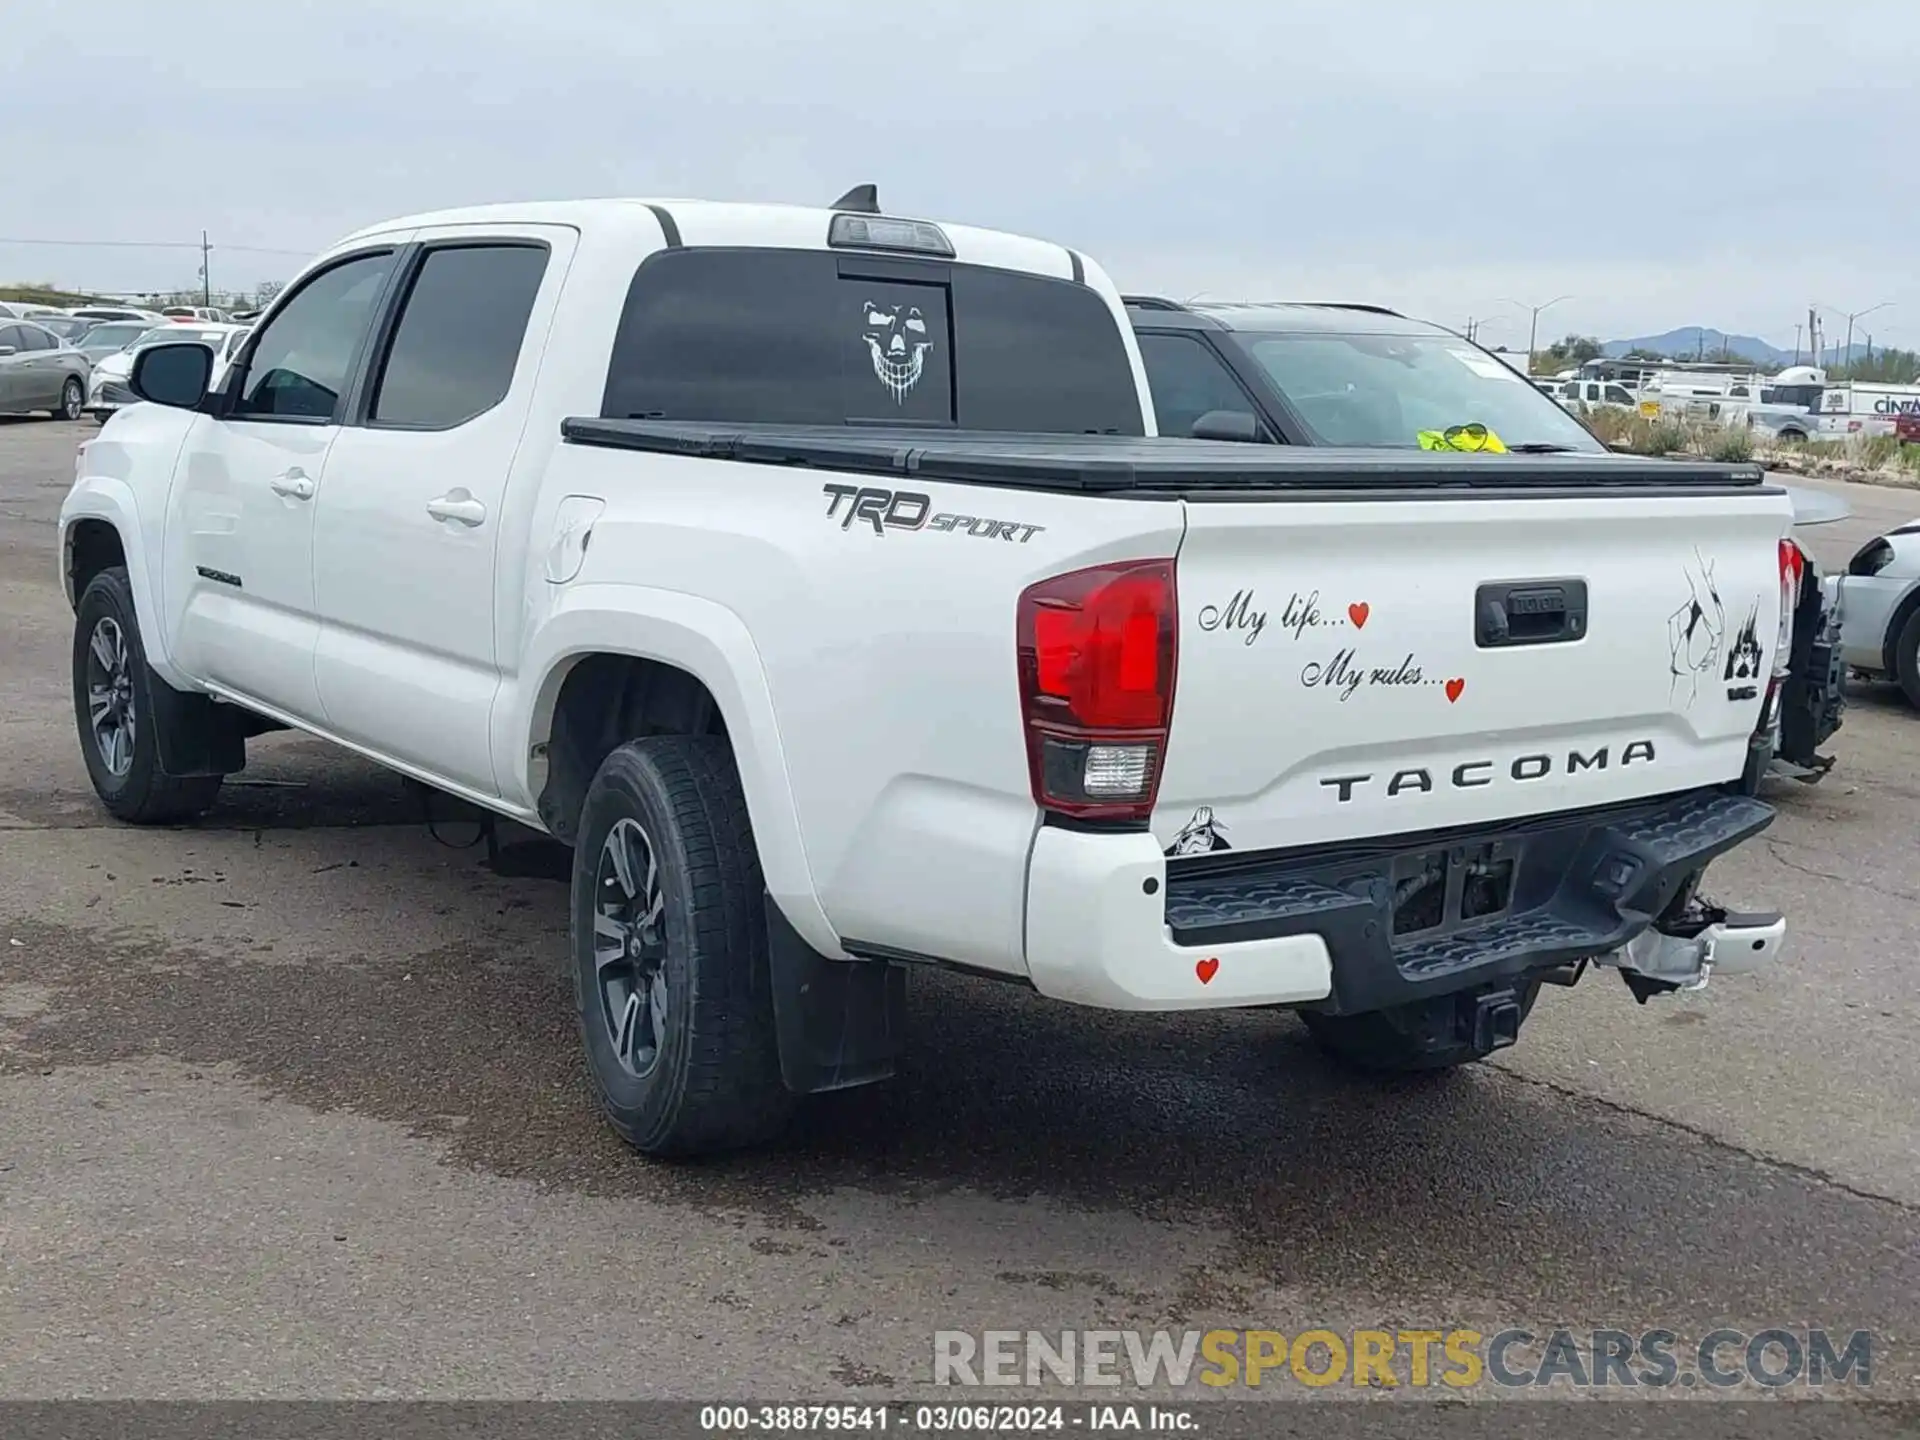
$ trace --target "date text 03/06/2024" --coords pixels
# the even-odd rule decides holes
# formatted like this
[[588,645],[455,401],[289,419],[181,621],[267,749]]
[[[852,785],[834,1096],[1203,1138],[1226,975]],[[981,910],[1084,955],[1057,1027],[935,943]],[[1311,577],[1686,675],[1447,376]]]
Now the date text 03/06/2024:
[[1199,1424],[1192,1408],[1151,1404],[992,1404],[952,1403],[875,1405],[714,1405],[701,1407],[701,1432],[725,1435],[754,1436],[787,1433],[941,1433],[1010,1434],[1079,1431],[1093,1434],[1144,1431],[1198,1435]]

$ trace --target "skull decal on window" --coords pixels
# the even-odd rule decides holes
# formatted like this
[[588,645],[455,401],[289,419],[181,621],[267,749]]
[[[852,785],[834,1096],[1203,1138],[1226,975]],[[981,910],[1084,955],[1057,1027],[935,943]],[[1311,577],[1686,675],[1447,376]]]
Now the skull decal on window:
[[932,345],[925,319],[918,307],[880,304],[870,301],[863,306],[865,321],[864,339],[868,345],[874,374],[900,404],[922,377],[926,356]]

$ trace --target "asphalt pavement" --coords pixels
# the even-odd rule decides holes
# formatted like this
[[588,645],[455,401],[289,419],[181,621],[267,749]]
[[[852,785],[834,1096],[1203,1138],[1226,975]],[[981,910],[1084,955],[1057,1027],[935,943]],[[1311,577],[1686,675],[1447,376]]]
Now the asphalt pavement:
[[[1517,1048],[1436,1082],[1358,1082],[1328,1067],[1286,1013],[1126,1018],[1052,1004],[1008,986],[916,973],[906,1072],[891,1086],[809,1104],[793,1133],[769,1153],[677,1168],[628,1153],[595,1116],[578,1057],[566,980],[564,853],[520,832],[490,865],[473,824],[447,810],[429,827],[417,798],[386,773],[304,737],[269,736],[198,827],[146,832],[111,823],[95,804],[77,753],[68,689],[71,618],[57,584],[54,521],[86,426],[21,421],[0,429],[0,1397],[740,1397],[861,1401],[928,1391],[935,1330],[1420,1327],[1826,1328],[1874,1331],[1874,1396],[1915,1395],[1920,1306],[1920,1012],[1912,976],[1920,954],[1920,720],[1883,689],[1857,689],[1824,783],[1776,786],[1773,830],[1716,867],[1708,888],[1723,903],[1786,910],[1793,944],[1775,971],[1639,1007],[1611,974],[1544,995]],[[1920,493],[1832,486],[1856,516],[1805,534],[1824,564],[1840,563],[1878,528],[1920,516]]]

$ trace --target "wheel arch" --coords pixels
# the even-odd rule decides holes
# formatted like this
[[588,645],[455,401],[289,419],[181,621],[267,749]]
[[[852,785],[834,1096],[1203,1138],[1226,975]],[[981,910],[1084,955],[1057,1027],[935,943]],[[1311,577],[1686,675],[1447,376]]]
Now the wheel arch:
[[1903,630],[1916,611],[1920,611],[1920,579],[1915,579],[1892,610],[1882,644],[1883,673],[1889,677],[1897,677],[1897,646]]
[[102,570],[118,563],[126,568],[147,663],[169,684],[181,689],[192,688],[173,666],[158,593],[142,540],[139,510],[131,490],[119,482],[91,477],[79,482],[62,510],[60,557],[62,587],[70,608],[75,608],[87,584]]
[[827,957],[847,958],[820,904],[806,853],[769,685],[757,650],[737,614],[709,600],[642,587],[593,585],[570,588],[562,605],[539,626],[531,640],[526,704],[503,739],[512,745],[510,783],[528,796],[549,832],[569,844],[587,782],[612,747],[646,733],[711,733],[726,736],[733,752],[768,892],[801,937]]

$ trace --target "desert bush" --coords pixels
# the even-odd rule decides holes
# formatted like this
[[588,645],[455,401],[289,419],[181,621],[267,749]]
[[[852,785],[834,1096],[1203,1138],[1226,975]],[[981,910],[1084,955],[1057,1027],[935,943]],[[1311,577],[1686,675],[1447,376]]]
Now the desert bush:
[[1630,447],[1635,433],[1636,421],[1643,430],[1647,423],[1637,413],[1614,406],[1584,407],[1582,417],[1586,424],[1610,448]]
[[1753,459],[1755,448],[1751,431],[1744,427],[1718,427],[1718,433],[1701,436],[1703,452],[1713,461],[1725,463],[1744,463]]
[[1650,423],[1644,437],[1644,448],[1637,448],[1636,453],[1658,456],[1683,452],[1688,449],[1691,436],[1687,426],[1682,422],[1667,418],[1661,418]]

